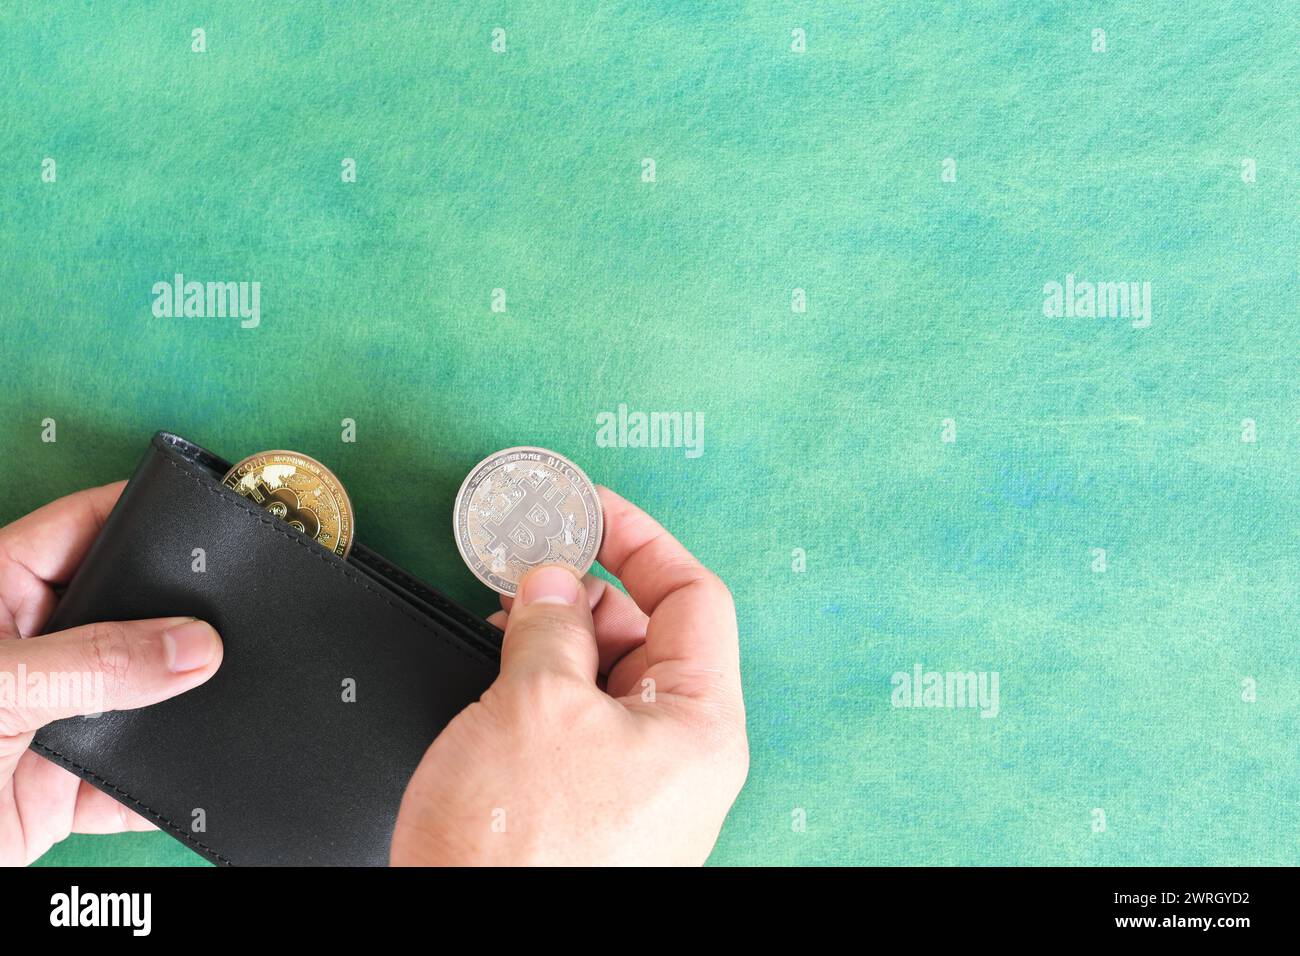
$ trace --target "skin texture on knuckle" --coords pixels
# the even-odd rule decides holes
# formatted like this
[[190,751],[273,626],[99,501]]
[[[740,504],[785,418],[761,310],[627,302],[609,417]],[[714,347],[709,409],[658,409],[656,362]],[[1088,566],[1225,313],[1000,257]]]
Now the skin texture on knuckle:
[[593,683],[568,666],[533,668],[512,682],[509,691],[511,708],[516,719],[531,727],[573,727],[585,721],[594,707],[600,703],[600,693]]
[[15,757],[25,750],[30,743],[31,733],[25,730],[28,721],[16,708],[8,706],[0,706],[0,761]]
[[750,757],[744,710],[731,702],[665,694],[652,704],[634,704],[631,709],[640,718],[634,723],[654,741],[649,750],[672,755],[664,771],[681,772],[693,787],[703,785],[712,796],[733,800],[745,783],[749,771]]
[[680,582],[680,586],[689,586],[701,589],[714,602],[720,605],[734,605],[733,597],[729,588],[719,575],[694,561],[685,559],[678,562],[670,562],[665,567],[667,574]]
[[107,684],[119,688],[127,686],[129,679],[134,675],[136,650],[131,642],[127,628],[122,624],[114,621],[88,625],[82,641],[83,651],[88,668],[93,672],[102,673]]
[[704,697],[690,700],[678,715],[687,735],[698,750],[700,758],[734,781],[737,792],[748,775],[750,759],[745,712],[742,704],[727,697]]
[[567,746],[577,740],[601,740],[623,732],[631,723],[629,714],[624,707],[602,692],[590,678],[570,667],[538,667],[515,673],[507,680],[498,681],[480,702],[490,715],[502,746],[527,759],[529,754],[552,751],[556,746]]
[[506,651],[528,665],[519,672],[529,675],[539,671],[555,671],[565,675],[581,676],[588,662],[596,659],[595,640],[588,626],[570,610],[557,608],[534,608],[512,620],[506,639]]
[[734,630],[736,626],[736,614],[734,598],[730,589],[722,579],[710,571],[704,579],[704,586],[710,596],[710,601],[728,621],[728,626]]
[[705,587],[709,589],[710,594],[721,603],[725,603],[734,607],[734,599],[731,591],[723,579],[713,572],[707,569],[703,572],[702,580]]
[[729,759],[727,765],[731,773],[735,792],[738,794],[748,779],[751,763],[750,750],[746,731],[742,728],[740,733],[734,740],[728,755]]
[[594,640],[590,631],[581,621],[575,618],[575,612],[567,608],[540,606],[527,609],[512,619],[508,639],[521,645],[544,641],[550,644],[581,647],[592,644]]

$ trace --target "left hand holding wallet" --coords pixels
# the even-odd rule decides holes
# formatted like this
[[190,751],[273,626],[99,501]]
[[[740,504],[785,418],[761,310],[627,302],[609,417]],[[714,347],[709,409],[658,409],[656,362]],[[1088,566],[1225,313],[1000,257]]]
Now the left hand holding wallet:
[[103,833],[154,829],[154,825],[121,803],[29,749],[35,731],[53,720],[153,704],[202,684],[215,673],[223,658],[220,638],[208,623],[185,617],[90,624],[27,640],[41,630],[55,602],[54,588],[67,582],[85,555],[126,482],[119,482],[66,496],[0,529],[0,865],[30,864],[71,833]]
[[55,720],[34,733],[32,750],[128,807],[217,865],[386,865],[402,792],[424,753],[448,722],[489,687],[498,670],[500,631],[357,541],[342,555],[224,484],[231,462],[173,433],[158,432],[80,562],[69,560],[56,580],[69,580],[51,614],[52,596],[27,608],[23,633],[32,633],[40,616],[51,633],[103,621],[128,621],[182,614],[209,622],[222,637],[221,667],[200,687],[148,706]]

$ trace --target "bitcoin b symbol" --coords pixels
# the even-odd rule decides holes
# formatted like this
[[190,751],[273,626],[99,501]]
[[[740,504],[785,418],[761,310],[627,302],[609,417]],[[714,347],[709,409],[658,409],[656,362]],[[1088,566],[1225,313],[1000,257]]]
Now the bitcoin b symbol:
[[526,478],[517,485],[524,492],[499,523],[488,521],[482,526],[489,536],[488,551],[515,558],[522,563],[529,565],[540,563],[548,553],[551,539],[559,535],[565,528],[564,516],[558,509],[565,499],[565,494],[557,494],[554,484],[546,478],[536,488]]
[[314,539],[319,535],[321,529],[319,517],[309,509],[300,507],[301,502],[297,495],[288,488],[281,487],[269,492],[267,498],[270,503],[263,506],[273,515],[284,520],[301,532]]

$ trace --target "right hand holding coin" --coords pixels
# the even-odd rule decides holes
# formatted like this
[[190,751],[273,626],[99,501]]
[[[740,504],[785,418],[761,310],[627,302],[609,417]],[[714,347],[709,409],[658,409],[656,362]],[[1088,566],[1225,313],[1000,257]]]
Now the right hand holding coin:
[[506,629],[500,675],[481,699],[459,714],[430,746],[406,790],[392,844],[393,864],[700,864],[706,859],[748,772],[748,754],[734,607],[727,587],[649,516],[608,489],[600,488],[605,530],[598,561],[627,587],[627,594],[590,575],[581,581],[568,566],[547,565],[530,570],[493,620]]

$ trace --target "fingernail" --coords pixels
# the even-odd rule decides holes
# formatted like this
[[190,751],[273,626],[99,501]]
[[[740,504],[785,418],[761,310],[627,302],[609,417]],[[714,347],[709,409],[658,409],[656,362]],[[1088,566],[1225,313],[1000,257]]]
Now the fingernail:
[[215,630],[204,621],[192,620],[164,632],[163,638],[167,667],[172,673],[182,673],[201,668],[211,661],[216,650],[217,638]]
[[525,605],[542,604],[576,605],[581,585],[577,577],[565,568],[557,566],[546,566],[531,572],[524,580],[520,597],[521,602]]

